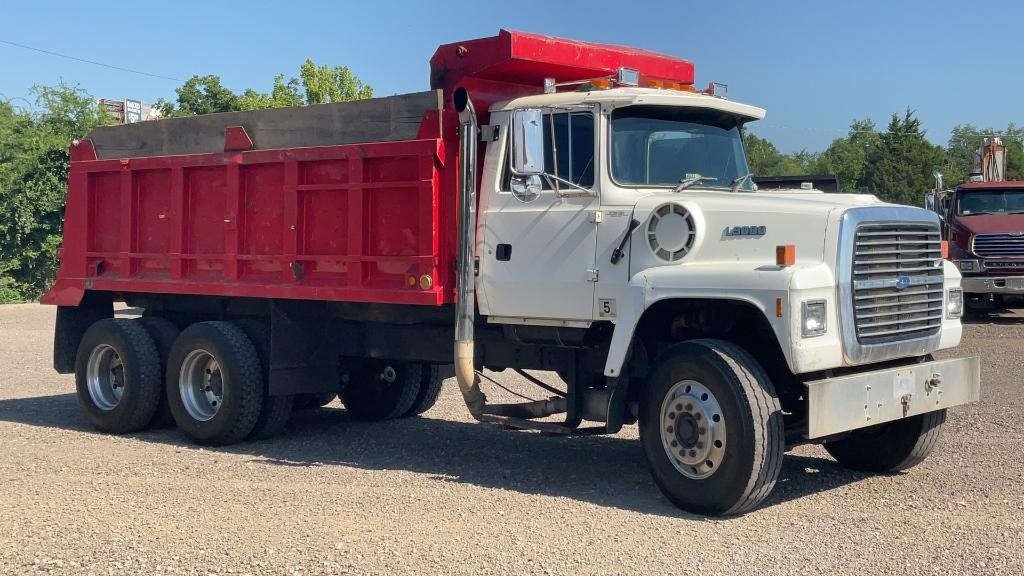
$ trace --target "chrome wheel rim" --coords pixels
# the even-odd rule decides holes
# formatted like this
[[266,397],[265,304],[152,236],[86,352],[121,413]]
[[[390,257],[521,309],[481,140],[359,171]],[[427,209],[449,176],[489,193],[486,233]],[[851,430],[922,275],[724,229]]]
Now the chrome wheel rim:
[[189,353],[183,361],[179,377],[179,390],[183,405],[187,413],[197,421],[207,421],[213,418],[219,411],[223,404],[223,378],[219,364],[212,354],[202,349],[197,349]]
[[684,380],[673,385],[664,398],[660,412],[660,423],[662,443],[670,461],[681,474],[691,479],[704,479],[714,474],[720,466],[725,454],[727,434],[724,417],[719,403],[713,393],[701,383],[691,380]]
[[125,383],[124,367],[120,354],[111,346],[104,343],[94,348],[90,354],[87,365],[86,378],[88,393],[96,407],[104,411],[111,411],[119,404],[123,396]]

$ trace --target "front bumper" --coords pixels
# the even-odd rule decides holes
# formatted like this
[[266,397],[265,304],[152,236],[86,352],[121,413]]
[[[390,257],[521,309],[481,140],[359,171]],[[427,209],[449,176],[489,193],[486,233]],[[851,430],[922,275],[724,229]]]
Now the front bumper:
[[808,382],[808,439],[819,438],[955,406],[978,401],[980,396],[980,357],[973,357],[929,362],[867,372]]
[[966,276],[961,279],[961,285],[965,293],[977,294],[982,293],[1015,294],[1024,295],[1024,276],[996,277],[989,277],[985,276],[971,277]]

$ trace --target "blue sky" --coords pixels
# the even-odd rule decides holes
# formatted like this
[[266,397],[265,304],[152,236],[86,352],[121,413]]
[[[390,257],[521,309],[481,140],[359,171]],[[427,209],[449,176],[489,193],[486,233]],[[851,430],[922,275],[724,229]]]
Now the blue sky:
[[[699,87],[712,80],[730,84],[730,98],[768,108],[768,117],[752,129],[787,151],[824,149],[832,139],[844,135],[851,119],[869,117],[883,126],[891,113],[914,108],[934,142],[945,143],[952,126],[963,123],[1002,128],[1010,121],[1024,124],[1024,2],[878,1],[828,2],[634,1],[572,3],[555,1],[475,2],[456,12],[450,2],[400,1],[321,2],[301,0],[275,3],[194,1],[101,3],[39,1],[6,3],[0,23],[0,39],[173,78],[210,73],[220,75],[228,87],[268,89],[275,73],[297,75],[298,66],[307,56],[323,64],[347,65],[380,95],[416,91],[428,87],[428,59],[438,44],[495,34],[502,27],[607,43],[626,44],[694,60]],[[33,84],[77,83],[96,97],[143,99],[171,98],[180,82],[128,73],[0,44],[0,96],[23,106]]]

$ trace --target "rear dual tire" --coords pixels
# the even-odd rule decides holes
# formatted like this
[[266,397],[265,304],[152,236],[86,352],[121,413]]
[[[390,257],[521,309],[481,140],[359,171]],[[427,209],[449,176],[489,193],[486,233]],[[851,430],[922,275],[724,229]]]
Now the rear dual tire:
[[349,367],[347,380],[344,385],[340,397],[348,412],[354,418],[366,421],[379,421],[419,415],[430,409],[438,399],[442,384],[439,371],[436,366],[418,363],[402,363],[365,359],[356,361]]
[[166,376],[168,398],[171,411],[179,428],[194,443],[206,445],[224,445],[236,443],[245,439],[253,432],[260,417],[264,401],[263,371],[256,348],[243,330],[230,322],[215,321],[196,323],[183,330],[170,350]]
[[76,393],[87,419],[98,431],[119,434],[136,432],[146,429],[153,420],[163,395],[163,378],[159,353],[153,339],[142,325],[134,320],[109,318],[98,321],[87,329],[80,343],[76,358]]

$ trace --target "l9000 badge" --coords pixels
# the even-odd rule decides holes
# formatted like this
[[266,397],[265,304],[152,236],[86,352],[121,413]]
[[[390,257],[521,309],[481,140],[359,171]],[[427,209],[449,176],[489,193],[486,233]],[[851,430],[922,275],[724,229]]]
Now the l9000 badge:
[[762,236],[766,234],[766,226],[761,225],[759,226],[742,226],[726,227],[723,235],[730,237],[742,236],[747,237],[758,236]]

